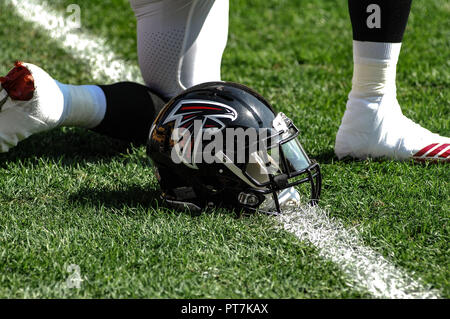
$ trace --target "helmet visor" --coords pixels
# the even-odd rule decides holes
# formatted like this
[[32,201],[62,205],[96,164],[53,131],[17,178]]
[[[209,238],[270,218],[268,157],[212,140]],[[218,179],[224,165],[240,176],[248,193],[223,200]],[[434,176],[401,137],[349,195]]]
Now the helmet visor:
[[[246,177],[247,183],[254,186],[251,191],[265,196],[265,200],[266,204],[261,206],[262,210],[270,211],[275,204],[275,212],[281,212],[281,206],[288,202],[294,202],[291,197],[286,195],[297,191],[292,187],[301,187],[300,184],[310,185],[311,189],[311,204],[316,204],[320,196],[321,182],[321,178],[320,169],[317,163],[310,160],[303,148],[298,138],[299,132],[291,120],[287,118],[284,114],[280,113],[273,121],[273,130],[263,147],[257,151],[253,151],[250,155],[250,160],[243,169],[244,176]],[[272,199],[267,196],[266,195],[272,196]],[[283,198],[287,196],[287,201]]]
[[306,154],[300,142],[297,138],[295,138],[283,144],[281,144],[281,148],[285,162],[283,166],[283,173],[291,175],[297,172],[302,171],[306,169],[311,165],[311,161]]
[[263,186],[270,182],[270,178],[269,175],[287,174],[289,177],[297,175],[297,173],[305,170],[312,164],[305,152],[298,139],[295,137],[287,141],[266,151],[257,151],[251,154],[249,163],[247,164],[245,174],[259,186]]

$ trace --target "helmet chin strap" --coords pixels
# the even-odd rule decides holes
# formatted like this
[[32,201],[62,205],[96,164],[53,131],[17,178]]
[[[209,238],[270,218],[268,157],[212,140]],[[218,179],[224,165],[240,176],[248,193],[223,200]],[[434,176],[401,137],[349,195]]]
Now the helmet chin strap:
[[[278,198],[279,204],[281,209],[286,208],[298,206],[300,203],[300,196],[298,192],[294,187],[290,187],[283,190],[278,194]],[[266,195],[266,199],[267,198],[264,202],[259,208],[264,211],[276,211],[276,204],[271,194]]]

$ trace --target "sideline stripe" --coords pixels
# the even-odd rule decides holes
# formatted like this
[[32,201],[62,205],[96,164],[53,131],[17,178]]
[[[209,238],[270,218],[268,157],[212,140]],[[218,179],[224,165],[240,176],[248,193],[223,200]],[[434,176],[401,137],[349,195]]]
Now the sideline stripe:
[[341,267],[344,272],[353,283],[355,289],[366,290],[374,296],[380,298],[422,299],[429,298],[440,298],[439,293],[423,286],[420,282],[413,279],[405,272],[396,267],[380,254],[365,245],[358,232],[353,229],[347,229],[340,223],[330,217],[327,211],[319,207],[306,206],[283,214],[277,217],[284,229],[294,234],[298,239],[310,242],[318,248],[321,256],[332,261]]
[[[437,292],[429,290],[400,270],[378,253],[365,246],[356,230],[347,230],[343,225],[329,217],[326,211],[318,207],[305,207],[276,217],[286,230],[293,233],[298,239],[308,241],[318,248],[321,256],[339,265],[350,279],[356,289],[366,290],[376,297],[387,298],[440,298]],[[122,81],[126,79],[135,81],[142,82],[139,68],[118,58],[106,44],[104,39],[78,33],[72,35],[70,28],[56,26],[47,22],[54,21],[63,22],[65,18],[46,5],[34,0],[4,0],[15,6],[19,15],[47,30],[52,38],[59,41],[62,47],[79,59],[89,63],[94,79],[101,80],[106,76],[109,81]]]
[[116,82],[128,80],[143,83],[142,77],[139,69],[136,65],[128,63],[114,54],[112,49],[107,44],[106,39],[83,34],[77,30],[73,30],[66,22],[69,15],[65,16],[58,13],[45,3],[34,0],[4,0],[6,3],[10,3],[15,7],[17,14],[26,20],[35,24],[48,31],[50,37],[59,42],[59,45],[76,58],[88,63],[91,68],[91,72],[94,80],[106,80]]

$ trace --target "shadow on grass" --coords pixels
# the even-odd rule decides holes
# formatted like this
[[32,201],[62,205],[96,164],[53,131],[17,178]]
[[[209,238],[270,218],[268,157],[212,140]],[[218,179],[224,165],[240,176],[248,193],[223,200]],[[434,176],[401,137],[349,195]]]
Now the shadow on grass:
[[27,161],[36,162],[42,159],[49,159],[64,166],[70,166],[77,164],[105,162],[109,162],[114,157],[124,153],[132,152],[133,144],[101,135],[84,129],[58,129],[48,132],[35,135],[19,143],[16,147],[11,149],[8,153],[0,154],[0,167],[4,167],[7,162]]
[[145,189],[135,185],[125,189],[114,190],[108,189],[100,189],[84,188],[75,193],[71,194],[68,198],[69,202],[85,205],[102,206],[108,208],[116,209],[144,207],[145,208],[152,208],[156,209],[162,206],[162,201],[160,198],[160,191],[156,189]]
[[348,156],[344,157],[345,158],[339,159],[335,154],[334,149],[328,149],[316,154],[312,154],[311,158],[316,160],[319,164],[333,164],[338,162],[341,163],[349,164],[354,163],[360,163],[368,161],[368,160],[372,162],[382,162],[391,161],[388,159],[383,158],[373,159],[359,159]]
[[320,164],[332,164],[337,161],[338,161],[337,157],[334,152],[334,149],[328,149],[316,154],[311,154],[311,158],[315,160]]
[[150,209],[156,211],[165,211],[171,214],[184,214],[193,217],[198,217],[204,214],[210,214],[215,213],[231,215],[237,218],[249,216],[240,211],[229,210],[224,208],[212,208],[205,210],[198,211],[180,207],[174,207],[164,201],[161,197],[161,192],[159,189],[145,188],[135,185],[126,188],[117,190],[84,188],[75,193],[70,194],[67,200],[71,203],[79,205],[87,205],[99,208],[103,207],[109,209],[114,213],[119,212],[126,215],[136,215],[136,209],[143,209],[146,213]]
[[144,188],[136,185],[127,188],[118,190],[104,189],[98,189],[84,188],[75,193],[71,194],[68,198],[69,202],[79,205],[90,205],[99,208],[104,207],[113,211],[119,211],[127,215],[135,214],[135,208],[141,209],[143,208],[146,212],[148,209],[157,210],[165,210],[169,213],[182,214],[186,214],[193,217],[200,216],[205,211],[196,211],[180,208],[175,208],[166,203],[161,197],[161,193],[159,189]]

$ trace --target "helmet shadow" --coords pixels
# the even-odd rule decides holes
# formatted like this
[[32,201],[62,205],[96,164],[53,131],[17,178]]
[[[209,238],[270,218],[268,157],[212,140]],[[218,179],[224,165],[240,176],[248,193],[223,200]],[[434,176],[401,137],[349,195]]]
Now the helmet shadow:
[[[136,215],[136,208],[147,212],[152,211],[166,211],[172,214],[185,214],[193,217],[197,217],[205,213],[213,212],[204,210],[198,211],[191,210],[187,208],[175,208],[164,201],[161,197],[161,192],[159,189],[145,188],[135,185],[131,185],[125,188],[117,190],[113,190],[106,188],[83,188],[76,192],[68,195],[68,202],[78,205],[86,205],[95,207],[96,209],[105,208],[114,213],[118,213],[126,215]],[[236,217],[240,217],[241,213],[225,210],[228,214],[235,214]],[[218,212],[225,211],[224,209],[217,209]]]
[[160,192],[155,189],[145,189],[135,185],[123,189],[113,190],[106,188],[83,188],[74,193],[70,194],[68,197],[68,201],[80,205],[90,205],[98,208],[103,207],[123,212],[132,211],[128,208],[137,208],[141,207],[158,209],[162,206],[162,202],[160,199]]

